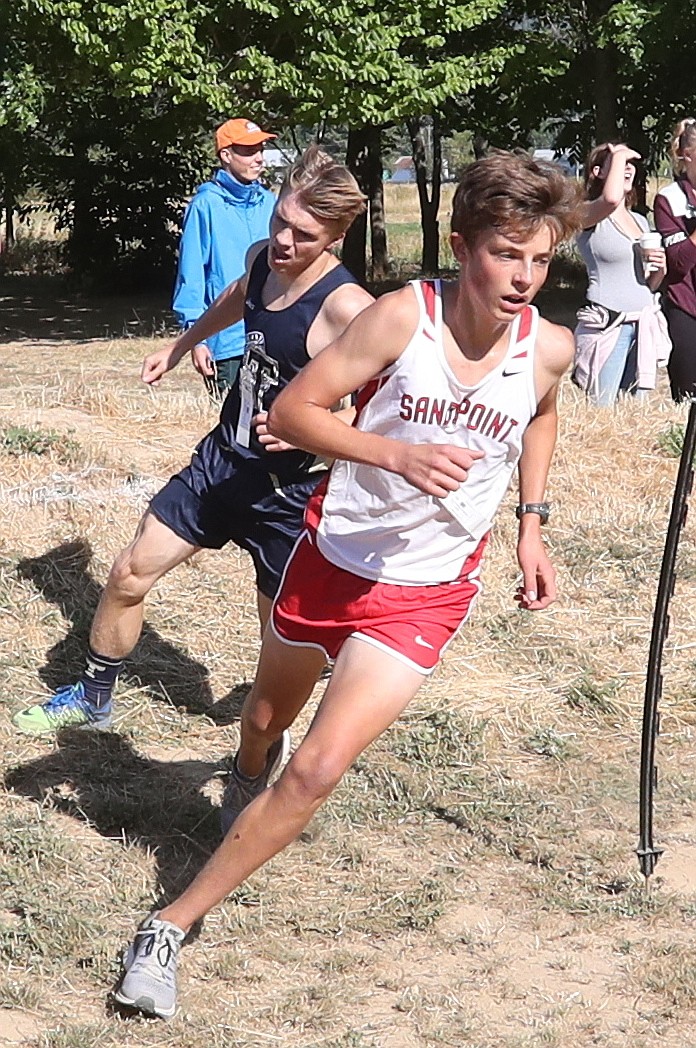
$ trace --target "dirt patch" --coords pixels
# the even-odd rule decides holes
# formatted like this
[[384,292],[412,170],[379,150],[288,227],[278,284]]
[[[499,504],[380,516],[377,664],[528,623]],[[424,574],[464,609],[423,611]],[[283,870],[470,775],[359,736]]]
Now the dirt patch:
[[677,844],[669,847],[661,859],[657,868],[657,876],[666,890],[689,896],[696,895],[696,844]]
[[39,1035],[41,1028],[36,1019],[30,1015],[19,1010],[0,1008],[0,1044],[25,1044],[33,1040]]

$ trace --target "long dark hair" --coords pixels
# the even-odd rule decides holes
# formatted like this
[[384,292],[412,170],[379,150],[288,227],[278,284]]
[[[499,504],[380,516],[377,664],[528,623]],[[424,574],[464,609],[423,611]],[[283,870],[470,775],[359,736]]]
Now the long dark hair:
[[[596,166],[601,170],[610,152],[610,143],[602,143],[593,148],[586,159],[584,171],[584,183],[587,200],[596,200],[601,194],[606,180],[592,173]],[[634,208],[637,202],[637,193],[634,184],[626,197],[626,203],[629,210]]]

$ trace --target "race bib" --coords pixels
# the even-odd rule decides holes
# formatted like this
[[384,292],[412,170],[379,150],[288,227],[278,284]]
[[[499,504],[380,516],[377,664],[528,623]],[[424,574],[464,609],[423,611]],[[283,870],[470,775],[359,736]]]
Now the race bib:
[[254,397],[254,387],[253,378],[244,365],[240,371],[240,408],[236,432],[236,440],[239,445],[248,449],[250,445],[251,422],[253,417]]
[[252,421],[254,416],[260,412],[267,410],[266,399],[267,391],[280,385],[280,371],[278,362],[268,355],[265,350],[265,338],[262,332],[247,332],[243,364],[240,370],[240,410],[236,432],[236,440],[239,445],[246,448],[250,447]]
[[464,482],[456,491],[449,492],[447,496],[438,499],[443,508],[456,520],[473,539],[478,540],[492,527],[492,520],[487,516],[483,515],[466,492],[466,486]]

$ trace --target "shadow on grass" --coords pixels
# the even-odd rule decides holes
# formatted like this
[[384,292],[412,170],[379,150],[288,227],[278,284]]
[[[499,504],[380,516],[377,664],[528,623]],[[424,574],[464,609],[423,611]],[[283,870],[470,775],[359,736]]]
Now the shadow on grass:
[[[91,622],[103,589],[88,571],[93,552],[86,541],[78,539],[53,548],[36,557],[18,561],[17,572],[20,577],[31,582],[47,601],[56,605],[71,624],[70,632],[47,652],[45,665],[38,670],[40,678],[52,690],[79,678],[83,670]],[[154,698],[185,709],[192,714],[204,714],[220,726],[236,723],[250,686],[247,682],[237,685],[224,697],[216,702],[211,691],[208,670],[179,647],[164,639],[146,621],[138,645],[127,661],[124,678],[147,689]]]
[[224,764],[194,760],[161,762],[138,755],[128,739],[115,733],[103,733],[66,729],[57,735],[57,750],[11,769],[5,774],[4,784],[7,789],[84,822],[105,837],[120,838],[128,845],[136,845],[154,854],[157,868],[158,907],[172,901],[188,885],[220,841],[219,811],[201,791],[202,786],[215,774],[224,770]]
[[168,307],[168,295],[164,293],[135,293],[119,295],[87,295],[71,288],[62,277],[0,276],[0,302],[2,317],[0,321],[0,344],[16,341],[88,341],[92,339],[143,337],[175,331],[174,319]]

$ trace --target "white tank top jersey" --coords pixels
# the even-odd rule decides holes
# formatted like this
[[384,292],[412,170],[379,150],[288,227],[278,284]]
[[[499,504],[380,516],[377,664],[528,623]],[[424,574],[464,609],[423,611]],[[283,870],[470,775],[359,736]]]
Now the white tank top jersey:
[[317,547],[330,563],[366,579],[401,585],[425,585],[456,581],[461,576],[464,563],[491,526],[496,511],[507,490],[522,450],[522,435],[538,407],[534,384],[534,352],[539,319],[536,308],[528,305],[512,323],[505,358],[472,389],[461,384],[447,362],[443,342],[442,288],[440,280],[411,282],[420,307],[419,327],[398,359],[358,393],[355,427],[411,444],[438,443],[484,451],[484,457],[475,461],[457,495],[457,506],[446,507],[453,494],[442,500],[424,493],[397,474],[372,466],[337,459],[332,467],[317,529]]

